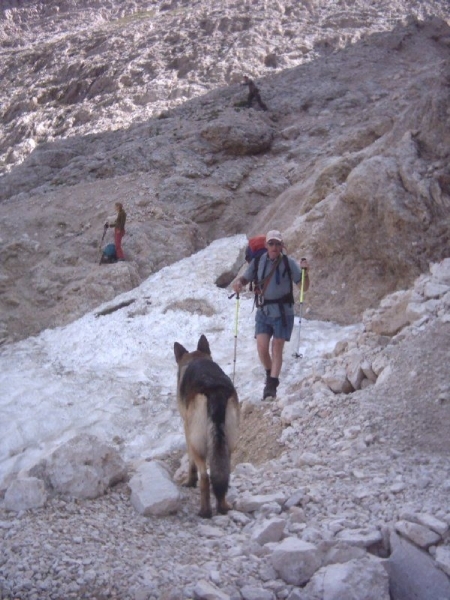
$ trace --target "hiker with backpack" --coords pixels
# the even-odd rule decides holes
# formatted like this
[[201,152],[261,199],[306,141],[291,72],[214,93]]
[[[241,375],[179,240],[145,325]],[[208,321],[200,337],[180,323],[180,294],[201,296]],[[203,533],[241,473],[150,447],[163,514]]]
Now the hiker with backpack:
[[300,284],[304,273],[303,290],[307,290],[309,286],[308,264],[306,259],[301,260],[300,265],[292,258],[283,252],[283,242],[281,233],[275,229],[268,232],[265,238],[265,252],[250,259],[250,254],[246,254],[246,260],[250,262],[243,275],[235,280],[231,286],[238,295],[246,285],[252,282],[257,310],[255,318],[255,336],[257,343],[257,349],[259,358],[266,371],[266,377],[263,395],[263,400],[276,398],[276,394],[282,365],[284,344],[290,340],[294,324],[294,309],[293,282]]
[[109,227],[114,227],[114,240],[116,255],[116,259],[119,261],[124,261],[124,255],[122,247],[122,240],[125,233],[126,213],[121,202],[115,202],[115,209],[117,213],[117,216],[115,221],[111,223],[105,223],[105,230]]

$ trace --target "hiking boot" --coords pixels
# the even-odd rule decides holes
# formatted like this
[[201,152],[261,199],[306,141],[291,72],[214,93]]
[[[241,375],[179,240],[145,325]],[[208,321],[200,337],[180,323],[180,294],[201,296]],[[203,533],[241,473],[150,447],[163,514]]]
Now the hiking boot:
[[279,384],[279,379],[274,377],[268,376],[265,387],[264,386],[263,396],[263,400],[274,399],[276,398],[276,394],[277,388]]

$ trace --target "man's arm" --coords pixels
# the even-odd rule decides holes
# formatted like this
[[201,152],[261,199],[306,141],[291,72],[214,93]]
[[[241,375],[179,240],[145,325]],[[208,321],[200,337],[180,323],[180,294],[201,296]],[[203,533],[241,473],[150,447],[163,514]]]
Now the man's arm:
[[232,288],[236,293],[240,293],[247,284],[254,279],[255,275],[255,259],[253,259],[248,266],[245,271],[243,275],[237,278],[232,284]]

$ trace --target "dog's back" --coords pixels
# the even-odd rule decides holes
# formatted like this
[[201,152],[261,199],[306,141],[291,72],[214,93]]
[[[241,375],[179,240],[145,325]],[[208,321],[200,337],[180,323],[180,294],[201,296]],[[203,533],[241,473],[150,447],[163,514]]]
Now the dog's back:
[[208,343],[204,335],[200,337],[197,350],[190,353],[180,344],[175,343],[174,350],[179,369],[178,380],[178,407],[183,418],[190,463],[190,471],[187,485],[195,485],[198,471],[200,478],[202,501],[200,515],[206,517],[212,516],[209,498],[209,480],[206,469],[206,463],[209,463],[212,488],[216,497],[218,512],[225,513],[229,508],[225,499],[229,484],[230,468],[230,456],[237,443],[239,422],[239,404],[236,391],[230,379],[216,363],[212,361]]

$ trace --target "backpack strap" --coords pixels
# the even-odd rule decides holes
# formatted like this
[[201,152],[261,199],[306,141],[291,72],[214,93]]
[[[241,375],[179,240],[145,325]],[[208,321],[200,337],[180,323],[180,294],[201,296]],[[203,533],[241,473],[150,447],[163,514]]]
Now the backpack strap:
[[287,272],[288,275],[290,280],[290,293],[291,299],[289,302],[290,304],[294,304],[293,287],[293,283],[292,274],[287,254],[283,254],[283,259],[285,267],[285,273]]
[[[280,308],[280,311],[284,324],[286,320],[284,308],[284,304],[294,305],[293,284],[292,273],[287,254],[283,254],[273,266],[269,274],[265,278],[265,272],[267,264],[267,257],[264,265],[261,279],[258,282],[258,272],[259,260],[255,270],[254,289],[259,288],[259,293],[255,292],[254,304],[259,308],[269,304],[278,304]],[[290,291],[281,298],[274,300],[266,300],[264,297],[264,293],[267,288],[272,277],[279,265],[283,262],[285,268],[283,276],[287,273],[290,281]]]
[[255,290],[258,285],[258,275],[259,263],[261,258],[265,253],[266,255],[266,251],[265,249],[262,251],[258,251],[258,253],[254,258],[254,276],[251,282],[250,281],[249,290],[251,291]]

